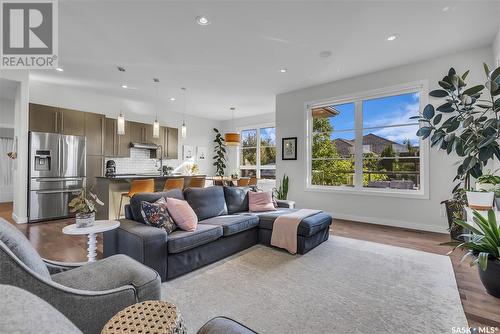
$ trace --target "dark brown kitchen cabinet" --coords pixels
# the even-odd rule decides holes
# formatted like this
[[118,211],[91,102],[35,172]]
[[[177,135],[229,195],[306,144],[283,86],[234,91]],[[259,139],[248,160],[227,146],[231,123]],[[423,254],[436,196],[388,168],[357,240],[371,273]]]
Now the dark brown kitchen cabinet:
[[176,128],[172,128],[168,127],[167,129],[166,138],[167,143],[166,144],[166,158],[169,159],[178,159],[178,129]]
[[59,133],[67,135],[74,135],[81,136],[85,135],[85,113],[83,112],[74,110],[59,108],[61,122],[59,129]]
[[134,143],[149,143],[153,142],[152,132],[153,130],[152,124],[148,124],[136,122],[128,122],[130,126],[130,141]]
[[96,177],[103,176],[104,174],[104,156],[100,155],[86,155],[86,166],[87,186],[92,189],[96,184]]
[[105,116],[100,114],[92,113],[84,113],[85,135],[87,139],[87,155],[104,155],[104,137],[106,132],[105,129]]
[[29,104],[29,130],[32,131],[38,132],[59,133],[61,125],[61,115],[59,111],[59,108],[55,107],[37,104]]
[[105,155],[111,157],[129,157],[130,155],[131,129],[130,122],[125,122],[125,135],[117,135],[117,119],[105,118],[105,132],[104,141]]

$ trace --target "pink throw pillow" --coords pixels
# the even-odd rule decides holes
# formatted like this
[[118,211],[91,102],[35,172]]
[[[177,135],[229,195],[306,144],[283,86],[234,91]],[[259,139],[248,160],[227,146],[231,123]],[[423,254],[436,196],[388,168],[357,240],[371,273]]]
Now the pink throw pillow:
[[248,192],[249,198],[249,210],[252,212],[275,211],[276,209],[273,202],[272,193],[270,192],[253,192]]
[[186,231],[195,231],[198,223],[198,219],[194,211],[186,201],[172,198],[168,198],[166,203],[167,209],[171,217],[179,228]]

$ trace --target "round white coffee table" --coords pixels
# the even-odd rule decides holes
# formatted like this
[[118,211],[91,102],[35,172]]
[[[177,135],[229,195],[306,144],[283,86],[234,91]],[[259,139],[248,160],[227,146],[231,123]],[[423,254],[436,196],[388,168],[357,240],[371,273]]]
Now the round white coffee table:
[[97,243],[96,234],[112,230],[117,228],[121,225],[119,221],[109,220],[96,220],[92,226],[88,227],[80,228],[76,227],[76,224],[69,225],[64,227],[62,231],[64,234],[71,235],[88,235],[88,245],[87,254],[88,262],[92,262],[96,260],[96,249]]

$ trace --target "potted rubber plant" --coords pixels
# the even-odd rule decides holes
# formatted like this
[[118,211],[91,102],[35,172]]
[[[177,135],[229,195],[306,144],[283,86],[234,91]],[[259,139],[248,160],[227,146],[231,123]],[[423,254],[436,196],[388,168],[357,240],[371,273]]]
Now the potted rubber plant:
[[460,76],[452,67],[439,83],[440,89],[433,90],[428,94],[434,98],[444,100],[436,107],[431,104],[426,105],[420,115],[411,117],[413,119],[418,119],[422,125],[417,132],[417,136],[430,140],[431,146],[439,148],[448,154],[456,154],[460,159],[454,181],[458,181],[452,192],[454,192],[461,188],[465,189],[469,207],[486,210],[492,207],[493,199],[491,192],[475,191],[472,185],[471,178],[478,179],[483,175],[483,169],[489,162],[500,159],[500,97],[500,66],[492,71],[484,64],[486,79],[485,85],[476,85],[467,89],[466,79],[470,71],[467,71]]
[[88,227],[93,225],[95,221],[96,205],[105,205],[94,193],[84,187],[77,197],[75,197],[70,201],[68,205],[71,213],[75,213],[76,225],[79,228]]
[[493,210],[489,210],[486,218],[474,209],[473,214],[474,226],[462,220],[456,222],[471,233],[463,234],[465,241],[462,242],[454,241],[442,244],[455,246],[448,254],[448,255],[457,249],[467,250],[466,254],[462,259],[462,261],[469,257],[471,258],[471,265],[478,265],[478,270],[481,281],[489,294],[490,294],[500,299],[500,229],[497,223],[495,212]]

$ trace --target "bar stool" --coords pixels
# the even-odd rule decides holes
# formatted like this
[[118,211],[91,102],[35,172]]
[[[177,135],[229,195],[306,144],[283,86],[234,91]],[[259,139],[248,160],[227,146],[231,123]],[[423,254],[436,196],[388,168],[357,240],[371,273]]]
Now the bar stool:
[[189,183],[189,187],[192,188],[201,188],[205,187],[205,182],[206,178],[204,177],[192,177]]
[[163,189],[163,191],[167,191],[175,189],[180,189],[181,191],[184,187],[184,178],[170,178],[166,179]]
[[237,180],[237,186],[240,187],[245,187],[249,185],[250,179],[249,177],[243,177]]
[[137,193],[146,192],[150,192],[150,193],[154,192],[154,179],[136,179],[131,181],[130,188],[128,193],[123,193],[121,194],[119,210],[118,212],[117,219],[119,219],[122,208],[123,198],[126,197],[130,198]]
[[258,177],[250,177],[249,184],[247,185],[252,186],[257,186],[258,179],[256,178]]

